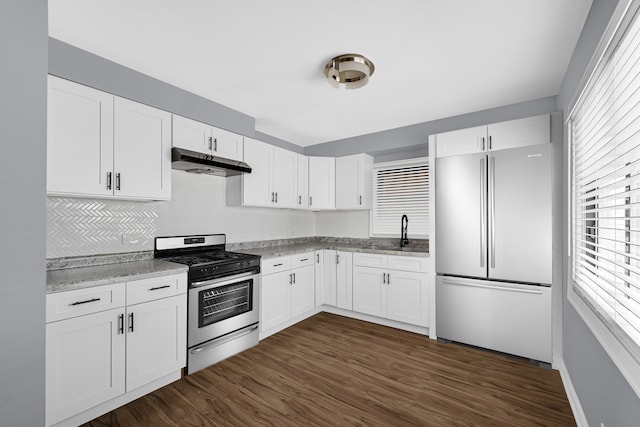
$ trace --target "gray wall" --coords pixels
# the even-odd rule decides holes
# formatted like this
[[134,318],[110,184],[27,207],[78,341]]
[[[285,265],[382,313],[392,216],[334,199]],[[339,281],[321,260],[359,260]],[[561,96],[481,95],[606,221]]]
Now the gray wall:
[[[639,425],[640,421],[640,400],[637,396],[576,311],[567,299],[567,292],[569,268],[566,248],[567,243],[565,231],[565,244],[564,257],[565,281],[563,291],[563,335],[564,361],[577,394],[590,426],[599,427],[601,422],[607,427]],[[581,78],[619,0],[594,0],[589,14],[558,97],[558,108],[564,111],[566,117],[568,113],[568,104],[574,96]],[[565,129],[564,154],[565,158],[564,185],[565,193],[563,197],[565,202],[564,229],[568,228],[567,219],[568,205],[566,160],[568,151],[567,133]]]
[[321,156],[342,156],[361,153],[367,153],[372,154],[377,162],[424,156],[428,155],[427,146],[427,136],[432,134],[492,123],[549,113],[557,111],[557,103],[556,96],[534,100],[441,119],[350,138],[310,146],[305,148],[304,153],[308,155]]
[[3,0],[0,4],[0,52],[2,64],[0,68],[0,124],[2,143],[2,154],[0,158],[0,272],[0,367],[0,425],[5,426],[40,426],[44,424],[45,308],[45,197],[46,137],[47,15],[47,2],[40,0]]
[[166,83],[55,39],[49,37],[49,73],[64,78],[158,108],[250,137],[254,136],[255,119],[252,117]]

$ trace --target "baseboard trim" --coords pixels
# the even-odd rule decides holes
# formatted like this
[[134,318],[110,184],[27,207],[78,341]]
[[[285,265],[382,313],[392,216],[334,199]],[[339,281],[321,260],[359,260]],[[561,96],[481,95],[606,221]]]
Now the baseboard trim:
[[575,420],[578,427],[589,427],[589,425],[578,396],[573,385],[568,371],[563,359],[560,359],[555,367],[559,370],[565,391],[574,415]]

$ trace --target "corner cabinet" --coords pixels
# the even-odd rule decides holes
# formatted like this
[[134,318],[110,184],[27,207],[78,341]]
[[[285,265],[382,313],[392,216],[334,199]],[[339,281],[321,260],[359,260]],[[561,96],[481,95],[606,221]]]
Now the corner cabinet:
[[211,155],[239,161],[243,161],[243,147],[244,137],[238,134],[174,114],[173,117],[173,146],[187,149]]
[[150,200],[168,200],[171,196],[171,114],[167,112],[52,76],[48,76],[47,166],[47,193],[51,195]]
[[248,137],[244,140],[244,160],[252,169],[251,174],[244,174],[227,178],[227,205],[233,205],[270,207],[285,208],[296,208],[297,202],[298,154]]
[[[46,425],[79,425],[142,395],[138,390],[151,391],[179,378],[186,361],[186,273],[138,280],[46,295]],[[150,390],[143,389],[152,385]]]
[[443,133],[436,135],[436,156],[441,157],[486,152],[518,147],[551,143],[551,135],[550,114],[543,115],[508,121]]
[[363,209],[370,209],[371,205],[372,191],[372,173],[373,157],[366,154],[359,154],[350,156],[335,158],[335,208],[352,210]]
[[335,158],[331,157],[309,157],[309,208],[313,210],[335,209]]

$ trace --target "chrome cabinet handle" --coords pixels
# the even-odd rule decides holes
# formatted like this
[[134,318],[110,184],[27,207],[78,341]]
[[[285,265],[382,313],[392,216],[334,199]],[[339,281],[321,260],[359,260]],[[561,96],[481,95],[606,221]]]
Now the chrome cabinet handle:
[[482,146],[481,150],[484,151],[485,151],[485,137],[482,137],[481,140],[481,146]]
[[149,289],[149,291],[153,291],[163,289],[168,288],[171,286],[169,285],[165,285],[163,286],[153,287]]
[[290,285],[293,284],[293,274],[290,273],[289,276],[289,283]]
[[134,332],[134,313],[130,313],[129,316],[129,330],[130,332]]
[[294,271],[293,276],[293,282],[295,285],[296,281],[296,274]]
[[279,264],[274,264],[273,267],[283,266],[285,264],[281,263],[277,263]]
[[80,301],[77,301],[70,304],[70,306],[75,306],[89,303],[99,301],[102,299],[100,298],[92,298],[92,299]]
[[383,272],[383,284],[386,284],[386,273]]
[[312,206],[312,196],[309,196],[309,206]]
[[209,150],[212,150],[213,148],[213,141],[212,137],[210,137],[208,138],[209,146]]
[[120,173],[116,173],[116,190],[120,191],[121,189],[121,175]]
[[272,192],[271,195],[271,202],[274,203],[275,201],[275,192]]
[[489,142],[488,146],[489,150],[492,150],[492,136],[487,137],[489,138]]
[[276,191],[275,196],[275,203],[278,203],[278,194]]
[[299,195],[299,199],[298,204],[301,205],[301,195]]
[[319,258],[319,254],[316,254],[317,263],[319,264],[320,260]]
[[362,205],[362,195],[360,195],[359,198],[359,204]]
[[339,254],[336,254],[336,264],[339,264],[340,263],[339,258]]
[[307,258],[303,258],[305,259],[300,259],[301,262],[310,260]]
[[390,273],[387,273],[387,284],[390,284]]
[[111,190],[112,188],[112,172],[108,172],[107,175],[107,181],[106,188],[107,190]]
[[213,151],[214,150],[216,153],[217,151],[217,138],[215,138],[213,139],[214,145]]

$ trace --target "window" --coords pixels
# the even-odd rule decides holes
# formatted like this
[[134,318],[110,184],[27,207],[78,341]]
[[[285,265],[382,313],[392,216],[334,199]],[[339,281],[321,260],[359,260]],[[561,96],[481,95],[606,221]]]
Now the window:
[[[640,19],[630,17],[633,13],[629,13],[614,35],[589,80],[570,116],[572,172],[572,290],[586,303],[586,307],[596,316],[594,322],[585,321],[591,326],[596,323],[603,325],[622,350],[616,353],[626,352],[637,365],[640,360]],[[614,360],[619,356],[610,354]],[[631,372],[622,367],[622,372]]]
[[408,160],[374,164],[373,171],[373,203],[371,211],[371,235],[378,237],[400,237],[401,217],[405,214],[409,217],[408,234],[410,238],[427,238],[429,231],[429,165],[427,157]]

